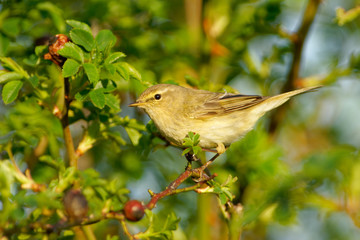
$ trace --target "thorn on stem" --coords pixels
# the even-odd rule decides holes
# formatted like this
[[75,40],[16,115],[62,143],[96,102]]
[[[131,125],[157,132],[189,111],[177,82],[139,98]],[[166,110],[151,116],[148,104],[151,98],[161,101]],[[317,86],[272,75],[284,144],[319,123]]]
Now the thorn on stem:
[[155,194],[152,190],[148,189],[148,191],[151,197],[153,197]]

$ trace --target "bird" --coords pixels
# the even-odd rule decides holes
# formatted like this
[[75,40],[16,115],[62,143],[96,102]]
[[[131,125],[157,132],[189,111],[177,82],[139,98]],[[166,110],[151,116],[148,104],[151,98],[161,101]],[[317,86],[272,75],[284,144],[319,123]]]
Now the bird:
[[249,95],[207,91],[170,84],[157,84],[146,89],[130,107],[137,107],[144,110],[152,120],[162,136],[171,144],[181,148],[185,139],[190,131],[200,135],[198,146],[205,150],[214,151],[220,154],[224,153],[229,146],[234,142],[245,136],[254,126],[257,121],[267,112],[283,104],[293,96],[315,90],[322,86],[307,87],[272,96]]

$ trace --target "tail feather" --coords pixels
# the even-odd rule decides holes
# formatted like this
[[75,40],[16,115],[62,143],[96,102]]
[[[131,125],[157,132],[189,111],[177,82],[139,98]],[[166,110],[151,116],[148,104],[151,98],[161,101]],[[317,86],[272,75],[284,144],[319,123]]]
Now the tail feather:
[[313,91],[314,91],[323,86],[317,86],[313,87],[308,87],[295,90],[277,95],[268,98],[260,104],[264,105],[262,110],[265,112],[269,111],[283,104],[287,101],[292,97],[297,95]]

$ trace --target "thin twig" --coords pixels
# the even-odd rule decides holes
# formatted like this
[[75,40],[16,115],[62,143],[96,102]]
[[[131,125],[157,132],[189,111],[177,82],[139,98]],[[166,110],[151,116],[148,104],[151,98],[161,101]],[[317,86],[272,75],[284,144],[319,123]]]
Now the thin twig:
[[68,114],[70,109],[71,100],[70,95],[70,85],[69,78],[64,78],[65,104],[65,113],[62,119],[61,120],[63,128],[64,139],[69,159],[69,165],[77,168],[77,157],[74,146],[72,137],[69,126]]
[[[217,175],[207,176],[204,172],[204,170],[219,156],[218,152],[216,155],[199,168],[191,169],[191,165],[189,162],[184,172],[180,175],[172,182],[167,186],[165,190],[159,193],[153,193],[150,189],[149,192],[151,196],[151,200],[149,202],[146,206],[146,208],[151,209],[153,209],[158,201],[163,198],[167,196],[168,196],[182,192],[191,191],[198,189],[201,185],[214,178]],[[183,182],[189,178],[189,177],[193,177],[199,179],[198,183],[192,186],[184,188],[178,189],[178,188]]]
[[120,220],[120,222],[122,226],[124,233],[129,239],[130,240],[134,239],[134,238],[130,232],[129,231],[127,227],[126,223],[124,219]]
[[47,190],[45,185],[36,183],[32,178],[29,169],[26,169],[26,174],[23,173],[18,166],[16,162],[11,149],[11,145],[8,145],[6,149],[7,152],[11,161],[17,172],[20,179],[21,179],[22,185],[21,184],[22,189],[30,189],[34,191],[35,192],[39,192]]

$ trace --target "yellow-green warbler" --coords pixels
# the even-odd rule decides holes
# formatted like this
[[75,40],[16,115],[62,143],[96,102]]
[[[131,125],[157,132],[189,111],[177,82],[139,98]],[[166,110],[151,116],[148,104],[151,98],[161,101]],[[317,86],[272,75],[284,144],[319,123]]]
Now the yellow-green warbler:
[[309,87],[300,89],[269,97],[265,97],[254,95],[248,95],[225,93],[216,93],[208,91],[194,89],[168,84],[158,84],[149,88],[142,93],[135,103],[128,105],[131,107],[138,107],[144,109],[156,126],[160,132],[171,144],[181,147],[184,139],[189,132],[199,133],[200,137],[199,146],[205,149],[211,149],[216,148],[217,153],[222,154],[230,144],[242,137],[253,128],[257,120],[267,112],[285,103],[290,97],[316,89],[317,87]]

